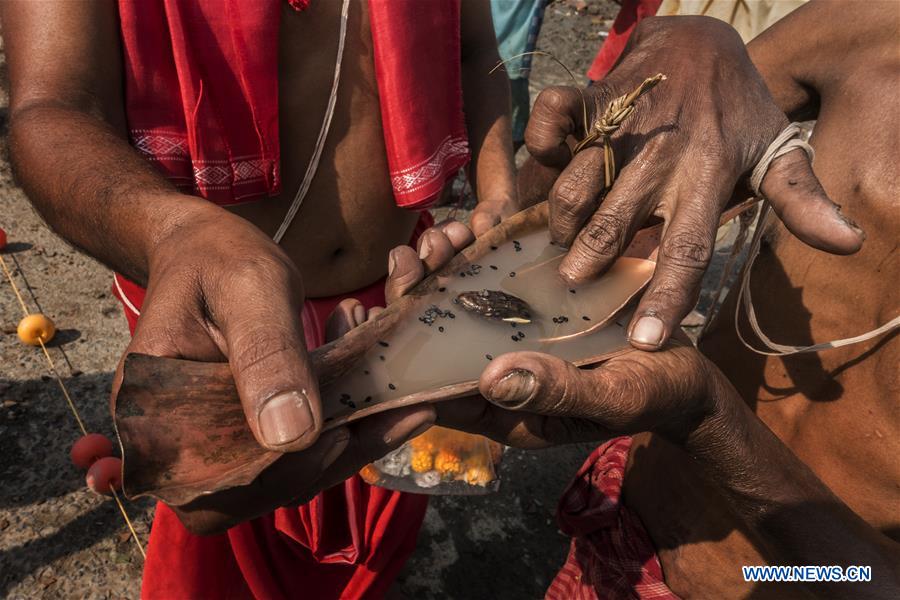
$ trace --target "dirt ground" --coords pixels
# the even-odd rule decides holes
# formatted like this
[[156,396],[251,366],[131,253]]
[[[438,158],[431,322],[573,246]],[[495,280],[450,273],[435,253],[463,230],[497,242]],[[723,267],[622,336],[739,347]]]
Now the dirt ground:
[[[15,328],[22,312],[5,278],[0,287],[0,515],[0,598],[113,598],[138,597],[142,562],[115,504],[86,490],[82,473],[71,467],[67,452],[79,433],[40,352],[17,342]],[[487,497],[443,497],[431,502],[416,552],[394,589],[398,597],[431,598],[539,598],[567,553],[567,539],[559,533],[553,515],[559,493],[592,447],[571,446],[535,453],[508,451],[501,470],[503,483],[499,492]],[[13,181],[6,160],[0,161],[0,224],[11,240],[5,256],[31,310],[51,315],[60,330],[49,350],[90,430],[113,434],[107,406],[112,371],[128,340],[126,321],[118,302],[110,293],[111,275],[106,268],[73,249],[47,229]],[[584,74],[618,7],[607,0],[567,0],[549,5],[538,46],[553,53],[577,74]],[[568,76],[546,58],[535,59],[531,88],[568,83]],[[148,537],[153,505],[143,501],[125,503],[144,544]],[[0,152],[6,153],[7,98],[0,98]],[[5,62],[0,63],[0,78],[5,79]]]

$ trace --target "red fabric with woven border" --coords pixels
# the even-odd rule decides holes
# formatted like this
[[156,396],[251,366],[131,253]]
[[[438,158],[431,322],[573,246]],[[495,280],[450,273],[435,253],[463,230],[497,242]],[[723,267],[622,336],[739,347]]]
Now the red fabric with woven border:
[[[278,119],[278,47],[281,4],[276,0],[119,0],[125,82],[126,113],[132,143],[185,193],[195,193],[223,206],[281,192],[280,153]],[[397,1],[369,0],[368,4],[374,48],[374,60],[388,164],[396,202],[402,208],[421,209],[437,200],[446,181],[470,160],[462,107],[461,78],[460,0]],[[291,0],[294,9],[305,9],[310,0]],[[351,1],[350,11],[362,10],[361,4]]]

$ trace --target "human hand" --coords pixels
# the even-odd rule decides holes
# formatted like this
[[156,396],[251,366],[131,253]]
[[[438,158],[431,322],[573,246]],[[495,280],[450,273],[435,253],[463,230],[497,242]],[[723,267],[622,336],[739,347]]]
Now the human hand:
[[521,210],[519,204],[512,198],[496,200],[497,199],[479,200],[471,216],[471,231],[477,236],[481,235],[502,221],[502,220],[515,214]]
[[201,361],[225,361],[229,362],[248,424],[260,445],[268,450],[289,451],[310,447],[319,436],[322,420],[317,381],[309,365],[300,316],[304,297],[299,272],[278,246],[246,220],[211,205],[193,212],[187,224],[173,228],[150,255],[147,292],[134,336],[125,353],[139,353]]
[[429,405],[397,410],[367,418],[364,425],[354,424],[320,434],[322,418],[316,379],[308,362],[300,316],[303,299],[301,280],[292,263],[273,242],[244,220],[218,209],[207,219],[201,216],[165,239],[152,259],[147,294],[132,342],[127,351],[205,361],[229,360],[248,424],[262,447],[286,453],[249,484],[211,494],[173,509],[188,529],[197,534],[217,534],[236,524],[284,506],[306,502],[322,490],[342,482],[365,465],[401,445],[407,439],[430,427],[436,415]]
[[[605,196],[603,150],[595,144],[573,156],[566,141],[569,136],[584,138],[582,98],[575,88],[547,88],[537,99],[525,134],[528,150],[543,169],[562,171],[550,191],[550,231],[555,242],[571,249],[559,268],[565,278],[577,284],[603,273],[626,248],[635,232],[653,215],[666,221],[656,272],[642,298],[628,330],[633,346],[650,351],[661,348],[696,302],[702,277],[712,256],[718,220],[739,179],[755,166],[772,140],[788,124],[753,65],[736,31],[718,20],[703,17],[649,18],[639,24],[621,61],[605,80],[584,90],[589,122],[594,123],[612,99],[629,92],[648,76],[663,72],[668,79],[637,101],[634,112],[611,137],[619,177]],[[760,188],[789,230],[806,244],[829,252],[846,255],[859,249],[865,236],[861,230],[843,217],[817,181],[804,152],[790,152],[773,162]]]
[[[517,447],[538,448],[579,441],[595,441],[616,435],[646,431],[657,431],[675,436],[684,435],[709,412],[715,395],[710,392],[710,384],[719,372],[679,335],[682,344],[656,353],[632,352],[609,361],[594,369],[583,369],[551,356],[532,352],[512,353],[496,357],[482,374],[479,387],[482,395],[435,403],[438,425],[480,434]],[[461,223],[447,222],[429,229],[420,239],[418,252],[403,245],[392,250],[385,290],[388,303],[395,301],[414,287],[428,274],[440,268],[474,239],[472,233]],[[370,309],[368,316],[358,301],[349,298],[340,304],[329,319],[329,330],[340,336],[369,319],[381,309]]]

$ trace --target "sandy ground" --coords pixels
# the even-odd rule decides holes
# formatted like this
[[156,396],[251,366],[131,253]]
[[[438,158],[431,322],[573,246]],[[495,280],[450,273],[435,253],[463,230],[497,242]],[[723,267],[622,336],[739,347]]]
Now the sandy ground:
[[[22,312],[6,280],[0,286],[0,511],[0,598],[109,598],[138,597],[142,562],[113,501],[94,495],[85,488],[83,474],[70,466],[68,451],[79,432],[40,352],[18,343],[14,330]],[[430,505],[416,554],[405,569],[395,590],[397,597],[434,598],[540,598],[565,556],[568,542],[557,530],[553,514],[559,493],[592,447],[571,446],[535,453],[508,451],[500,473],[504,482],[498,494],[476,498],[438,497]],[[52,317],[60,330],[50,352],[90,430],[113,435],[107,405],[111,373],[128,340],[126,323],[118,301],[110,294],[111,272],[72,248],[47,229],[13,181],[6,160],[0,161],[0,227],[7,231],[11,242],[4,256],[24,294],[29,311],[40,311]],[[584,73],[616,11],[608,0],[574,1],[556,2],[549,7],[538,47],[553,52],[577,74]],[[568,83],[568,76],[547,59],[536,58],[531,87]],[[145,544],[153,509],[149,502],[127,502],[125,506]],[[0,150],[6,151],[7,98],[0,97]],[[5,80],[5,63],[1,63],[0,76]]]

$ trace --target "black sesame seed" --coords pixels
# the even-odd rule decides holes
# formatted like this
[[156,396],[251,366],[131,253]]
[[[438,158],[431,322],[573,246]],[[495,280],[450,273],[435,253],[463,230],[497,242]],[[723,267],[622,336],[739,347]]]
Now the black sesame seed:
[[525,336],[524,332],[520,331],[519,331],[517,335],[519,339],[524,339],[525,337]]
[[438,290],[440,292],[444,292],[446,291],[446,287],[439,287]]
[[389,389],[394,390],[396,390],[396,386],[392,383],[389,383],[388,385]]
[[552,322],[556,324],[560,322],[558,318],[557,317],[553,317],[552,320]]
[[569,292],[573,294],[577,293],[576,292],[576,290],[574,289],[569,289]]
[[512,341],[516,342],[520,341],[519,340],[518,336],[514,335],[512,336],[511,337]]
[[382,341],[380,341],[377,343],[383,347],[389,347],[389,343]]
[[497,250],[498,248],[497,246],[491,245],[490,248],[492,250]]
[[454,319],[455,319],[455,314],[451,312],[448,312],[447,315],[449,318]]
[[363,371],[365,375],[369,375],[370,374],[369,370],[365,370]]
[[348,404],[349,407],[353,409],[356,409],[357,407],[355,403],[351,401],[349,401]]
[[489,265],[489,267],[493,270],[498,270],[498,267],[495,265]]
[[444,332],[445,330],[443,326],[439,326],[438,330],[440,331],[438,332]]
[[379,355],[379,359],[383,361],[385,360],[385,359],[384,355]]
[[465,277],[466,275],[466,273],[464,272],[459,273],[460,277]]
[[517,274],[513,271],[509,273],[509,277],[514,278],[516,275]]
[[585,321],[590,321],[591,319],[587,316],[582,316],[582,319]]
[[372,396],[367,396],[364,400],[364,402],[371,402],[372,398]]
[[490,354],[486,354],[485,356],[487,359],[488,360],[493,360],[493,356]]

